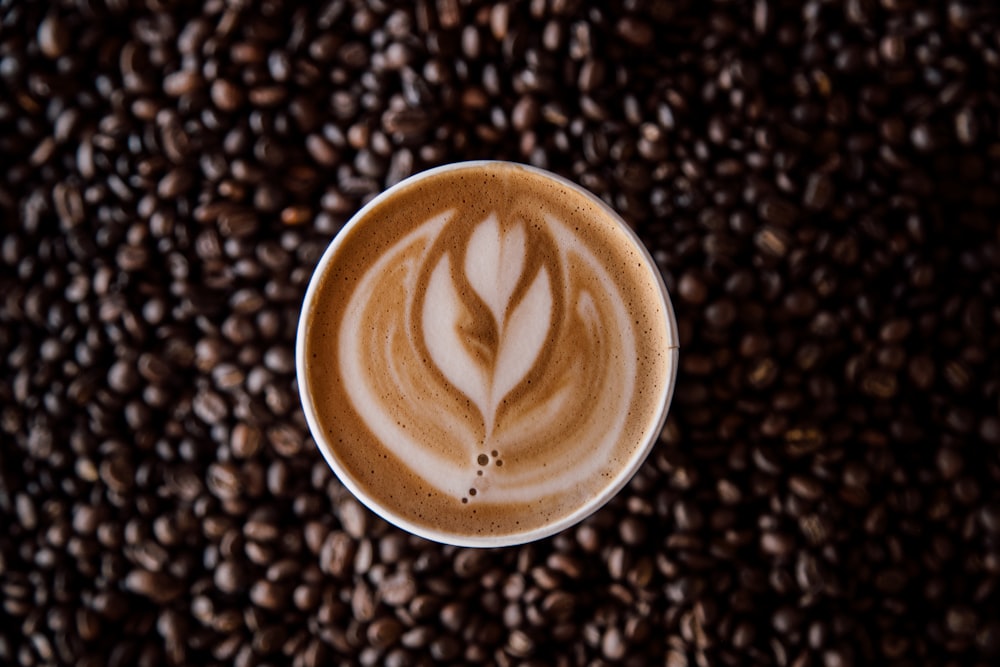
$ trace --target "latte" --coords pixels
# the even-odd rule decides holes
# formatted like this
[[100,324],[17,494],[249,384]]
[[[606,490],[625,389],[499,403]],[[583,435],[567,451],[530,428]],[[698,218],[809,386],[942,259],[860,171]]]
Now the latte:
[[331,243],[309,285],[299,326],[297,346],[298,379],[306,415],[319,448],[345,485],[382,517],[425,537],[462,545],[494,545],[537,539],[579,520],[604,503],[626,483],[644,459],[666,416],[676,369],[677,343],[672,311],[658,271],[633,233],[598,199],[548,172],[504,162],[471,162],[431,170],[398,184],[363,208]]

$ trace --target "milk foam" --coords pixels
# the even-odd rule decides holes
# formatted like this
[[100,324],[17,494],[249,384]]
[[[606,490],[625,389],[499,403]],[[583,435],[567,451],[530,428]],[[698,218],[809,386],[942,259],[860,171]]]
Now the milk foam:
[[368,205],[329,247],[314,278],[300,324],[297,362],[306,415],[320,448],[342,481],[379,513],[413,531],[469,544],[490,545],[497,536],[531,535],[593,510],[626,482],[663,422],[676,368],[675,330],[662,282],[634,237],[597,201],[550,176],[507,163],[480,163],[420,177]]
[[[586,244],[579,241],[568,222],[546,215],[544,234],[519,218],[502,227],[497,212],[490,212],[467,232],[467,223],[448,210],[407,233],[364,273],[350,298],[340,328],[338,355],[342,364],[342,378],[353,408],[380,442],[436,491],[469,501],[528,502],[578,486],[605,465],[621,438],[637,380],[636,335],[615,280]],[[586,442],[586,454],[553,458],[552,466],[517,465],[523,455],[539,449],[569,452]],[[528,251],[531,234],[549,238],[556,255],[529,271]],[[470,409],[452,412],[433,396],[451,390],[467,400]],[[494,335],[476,335],[476,311],[490,319],[485,328]],[[532,373],[552,374],[546,381],[530,385]],[[482,455],[509,465],[483,466]],[[433,252],[442,243],[450,249],[440,254]],[[552,433],[552,424],[564,424],[560,433]],[[565,277],[555,285],[549,273]],[[502,410],[505,404],[517,404],[518,410]],[[464,246],[453,246],[464,237]]]

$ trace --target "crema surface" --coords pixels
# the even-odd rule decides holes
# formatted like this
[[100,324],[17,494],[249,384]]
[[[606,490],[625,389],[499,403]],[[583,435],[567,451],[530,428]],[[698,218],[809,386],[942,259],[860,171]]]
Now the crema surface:
[[561,182],[512,164],[488,163],[444,171],[415,181],[364,211],[335,241],[327,264],[315,279],[315,297],[305,318],[303,360],[313,416],[339,472],[381,506],[414,524],[447,534],[481,536],[528,532],[578,511],[609,486],[623,484],[621,476],[661,424],[673,376],[670,313],[657,275],[632,237],[597,202]]

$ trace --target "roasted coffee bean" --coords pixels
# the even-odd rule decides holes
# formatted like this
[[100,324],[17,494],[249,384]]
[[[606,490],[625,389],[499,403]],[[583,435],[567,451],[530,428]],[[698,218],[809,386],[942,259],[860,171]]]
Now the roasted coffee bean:
[[63,19],[56,14],[52,13],[42,20],[38,28],[37,41],[40,50],[47,58],[55,59],[63,55],[69,47],[71,36],[67,26]]
[[217,79],[212,83],[210,91],[212,101],[221,111],[232,112],[236,110],[243,104],[244,96],[244,92],[235,84],[224,79]]
[[678,283],[678,292],[681,298],[691,303],[698,304],[704,302],[707,296],[707,289],[703,281],[693,273],[687,272],[682,275]]
[[237,458],[244,459],[253,457],[260,450],[263,437],[259,428],[240,421],[233,429],[230,443],[230,447],[233,455]]
[[258,606],[265,609],[276,611],[284,609],[288,602],[290,591],[285,587],[279,584],[266,580],[262,580],[254,583],[250,589],[250,598],[253,603]]
[[833,199],[834,189],[830,178],[823,174],[812,174],[808,179],[803,198],[803,203],[807,208],[815,210],[822,210],[828,207]]
[[159,604],[171,601],[181,594],[182,590],[180,584],[168,575],[141,570],[133,570],[126,575],[124,582],[126,589],[138,595],[146,597]]
[[203,79],[199,73],[191,70],[180,70],[166,76],[163,81],[163,89],[166,94],[172,97],[178,97],[191,94],[202,85]]

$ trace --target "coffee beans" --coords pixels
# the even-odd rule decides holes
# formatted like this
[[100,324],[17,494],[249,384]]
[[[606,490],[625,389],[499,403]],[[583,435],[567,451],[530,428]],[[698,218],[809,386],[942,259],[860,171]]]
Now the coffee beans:
[[[927,8],[899,1],[828,3],[626,3],[610,8],[570,2],[333,2],[319,6],[138,3],[10,3],[0,13],[0,211],[7,222],[0,246],[0,461],[0,663],[25,665],[240,664],[635,664],[708,665],[995,664],[1000,652],[997,537],[1000,533],[998,236],[998,20],[972,3],[949,1]],[[648,464],[609,506],[564,534],[520,549],[472,551],[435,546],[391,528],[351,498],[313,448],[295,395],[294,328],[309,273],[329,239],[362,203],[406,175],[441,163],[486,156],[547,166],[588,187],[619,210],[649,247],[671,290],[683,346],[674,406]]]

